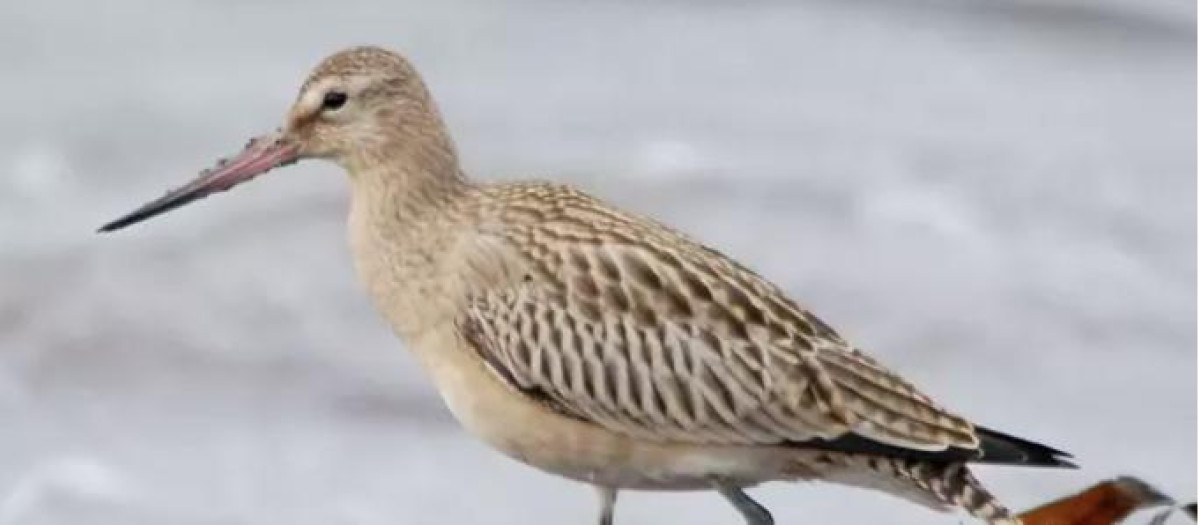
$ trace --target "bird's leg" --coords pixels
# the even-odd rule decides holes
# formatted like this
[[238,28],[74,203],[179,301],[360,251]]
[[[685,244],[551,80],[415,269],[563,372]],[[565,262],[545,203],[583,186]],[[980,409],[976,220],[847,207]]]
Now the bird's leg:
[[746,494],[741,488],[714,480],[714,488],[734,506],[745,518],[747,525],[774,525],[774,520],[769,511]]
[[613,525],[613,520],[614,508],[618,492],[615,488],[607,487],[596,487],[600,500],[600,506],[599,525]]

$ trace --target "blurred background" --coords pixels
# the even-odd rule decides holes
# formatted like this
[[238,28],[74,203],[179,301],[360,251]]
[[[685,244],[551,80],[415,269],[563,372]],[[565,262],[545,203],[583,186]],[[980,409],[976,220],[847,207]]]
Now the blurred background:
[[[984,424],[1072,451],[1083,468],[1072,472],[981,467],[980,474],[1013,508],[1026,508],[1113,474],[1134,473],[1183,499],[1196,494],[1196,2],[1188,0],[553,1],[341,2],[115,0],[111,2],[0,2],[0,524],[278,524],[591,523],[596,508],[591,490],[534,471],[488,450],[456,427],[413,362],[369,306],[354,277],[344,237],[345,180],[332,165],[306,163],[120,234],[97,237],[95,227],[192,176],[257,133],[276,127],[310,66],[338,48],[366,42],[404,51],[418,64],[443,109],[469,171],[484,179],[544,177],[571,182],[625,207],[657,216],[761,271],[866,349],[963,414]],[[833,486],[772,484],[754,491],[782,523],[959,523],[965,518],[938,514],[880,494]],[[716,495],[626,493],[618,508],[619,524],[735,524],[741,519]]]

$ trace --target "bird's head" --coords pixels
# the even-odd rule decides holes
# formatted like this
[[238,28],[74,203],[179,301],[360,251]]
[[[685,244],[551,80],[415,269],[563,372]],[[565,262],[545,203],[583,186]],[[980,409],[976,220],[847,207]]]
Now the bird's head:
[[150,218],[217,192],[224,191],[272,169],[310,158],[333,160],[353,174],[366,171],[393,158],[442,157],[453,160],[453,148],[445,133],[440,116],[416,70],[399,54],[376,47],[355,47],[337,53],[323,60],[307,78],[280,128],[251,140],[241,152],[229,159],[223,159],[192,181],[99,228],[104,232],[116,230]]

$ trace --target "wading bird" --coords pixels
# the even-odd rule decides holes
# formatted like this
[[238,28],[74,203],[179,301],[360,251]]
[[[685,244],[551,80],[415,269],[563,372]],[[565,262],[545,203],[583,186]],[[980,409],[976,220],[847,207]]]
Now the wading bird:
[[449,409],[464,427],[503,453],[540,469],[593,485],[600,495],[599,523],[611,524],[618,490],[714,490],[730,501],[751,525],[772,524],[771,514],[743,490],[773,480],[822,480],[881,490],[938,509],[961,508],[989,524],[1018,522],[968,471],[968,462],[1067,467],[1064,452],[975,425],[946,409],[851,344],[768,281],[724,255],[654,221],[621,211],[571,187],[543,182],[486,185],[473,182],[461,171],[456,150],[434,103],[414,68],[398,54],[372,46],[344,50],[322,61],[304,83],[280,130],[253,140],[242,153],[101,229],[116,230],[236,185],[273,168],[309,158],[327,159],[346,169],[352,189],[348,228],[356,268],[375,304],[431,378]]

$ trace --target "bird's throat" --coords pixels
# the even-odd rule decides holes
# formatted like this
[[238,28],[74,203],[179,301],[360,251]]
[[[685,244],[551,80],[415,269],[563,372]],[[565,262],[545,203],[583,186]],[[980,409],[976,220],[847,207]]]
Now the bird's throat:
[[427,326],[442,314],[441,310],[453,308],[451,304],[442,305],[454,292],[445,288],[454,281],[444,274],[448,269],[447,258],[451,257],[458,231],[465,219],[460,211],[471,190],[471,185],[458,173],[431,173],[427,171],[408,171],[408,166],[393,166],[387,171],[369,171],[354,173],[351,208],[348,227],[356,268],[374,302],[396,331],[407,341],[417,336],[418,327]]

